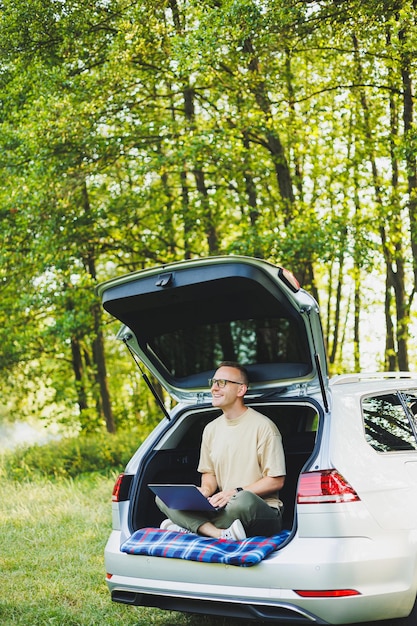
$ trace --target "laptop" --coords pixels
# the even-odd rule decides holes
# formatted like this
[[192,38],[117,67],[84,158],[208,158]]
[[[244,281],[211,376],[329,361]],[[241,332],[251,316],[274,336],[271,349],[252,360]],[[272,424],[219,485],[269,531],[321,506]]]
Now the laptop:
[[210,504],[208,500],[199,490],[196,485],[190,484],[149,484],[148,486],[169,508],[186,511],[189,510],[215,512],[219,510]]

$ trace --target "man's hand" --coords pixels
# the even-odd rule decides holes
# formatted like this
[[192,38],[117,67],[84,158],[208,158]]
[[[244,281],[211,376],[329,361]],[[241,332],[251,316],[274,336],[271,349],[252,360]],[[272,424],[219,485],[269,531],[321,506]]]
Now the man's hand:
[[209,502],[216,508],[224,508],[228,503],[232,497],[236,494],[236,490],[234,488],[233,490],[221,491],[208,498]]

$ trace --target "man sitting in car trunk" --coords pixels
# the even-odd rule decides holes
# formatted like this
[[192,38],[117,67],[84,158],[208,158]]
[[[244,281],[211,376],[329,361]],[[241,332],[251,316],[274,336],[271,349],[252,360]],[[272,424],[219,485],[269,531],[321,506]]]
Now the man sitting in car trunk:
[[157,497],[157,506],[169,517],[160,524],[163,529],[181,532],[191,532],[210,537],[234,540],[241,540],[248,536],[270,536],[281,532],[283,503],[279,500],[279,491],[283,487],[285,478],[285,461],[280,431],[270,419],[244,404],[244,397],[249,386],[248,374],[245,368],[236,362],[223,361],[210,381],[213,406],[221,408],[224,413],[206,426],[203,433],[198,470],[202,475],[200,490],[218,511],[214,513],[175,510],[168,507]]

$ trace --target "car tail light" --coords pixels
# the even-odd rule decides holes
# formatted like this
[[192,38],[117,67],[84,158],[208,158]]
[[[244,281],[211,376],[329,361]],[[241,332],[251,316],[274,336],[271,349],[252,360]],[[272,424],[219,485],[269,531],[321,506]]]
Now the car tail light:
[[302,597],[311,598],[320,598],[347,597],[352,596],[361,595],[360,592],[354,589],[335,589],[333,590],[294,590],[295,593]]
[[332,469],[318,471],[301,473],[298,487],[297,500],[297,504],[312,504],[352,502],[361,500],[353,488],[336,469]]
[[119,502],[124,501],[129,499],[129,495],[130,487],[132,480],[133,476],[128,474],[121,473],[118,477],[114,486],[112,494],[112,502]]

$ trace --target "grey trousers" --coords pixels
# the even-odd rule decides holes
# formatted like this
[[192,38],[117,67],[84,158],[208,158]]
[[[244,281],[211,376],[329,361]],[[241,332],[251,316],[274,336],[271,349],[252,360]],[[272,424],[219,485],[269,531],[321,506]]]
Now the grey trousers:
[[282,528],[282,509],[270,507],[263,499],[249,491],[244,490],[233,495],[226,507],[216,513],[193,511],[182,511],[168,508],[157,496],[156,503],[160,509],[172,522],[197,534],[200,526],[209,521],[218,528],[223,529],[228,528],[237,518],[241,521],[248,537],[259,536],[271,536],[275,534],[279,534]]

